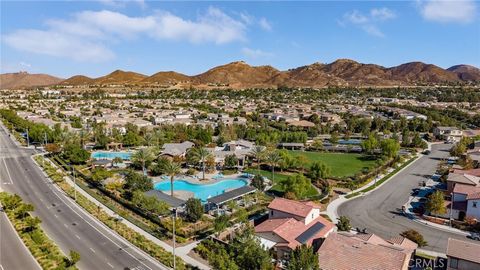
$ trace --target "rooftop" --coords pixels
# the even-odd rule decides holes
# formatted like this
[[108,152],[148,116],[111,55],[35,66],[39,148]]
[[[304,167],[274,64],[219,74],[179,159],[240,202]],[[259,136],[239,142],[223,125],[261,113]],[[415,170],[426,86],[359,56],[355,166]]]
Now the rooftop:
[[448,239],[447,251],[446,253],[448,257],[452,257],[469,261],[480,264],[480,244],[476,244],[451,238]]

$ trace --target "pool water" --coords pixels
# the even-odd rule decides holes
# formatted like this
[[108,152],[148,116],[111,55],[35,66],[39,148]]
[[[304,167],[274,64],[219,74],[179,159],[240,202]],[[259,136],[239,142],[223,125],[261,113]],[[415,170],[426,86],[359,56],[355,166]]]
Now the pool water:
[[112,152],[96,151],[91,154],[91,157],[95,159],[104,159],[113,160],[114,158],[119,157],[123,159],[124,160],[130,160],[132,153],[128,152]]
[[[227,190],[239,188],[244,186],[248,183],[241,179],[226,179],[213,184],[193,184],[188,182],[184,180],[175,180],[173,185],[174,191],[179,190],[188,191],[194,193],[194,197],[206,202],[208,198],[222,194]],[[162,191],[169,193],[170,189],[170,181],[162,181],[154,185],[154,189]]]

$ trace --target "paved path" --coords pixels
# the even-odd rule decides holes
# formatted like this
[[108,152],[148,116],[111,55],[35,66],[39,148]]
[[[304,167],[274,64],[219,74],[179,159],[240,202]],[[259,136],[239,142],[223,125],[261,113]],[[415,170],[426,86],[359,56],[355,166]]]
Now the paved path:
[[0,144],[1,148],[0,169],[0,176],[2,188],[9,192],[18,194],[26,201],[33,204],[35,208],[34,214],[42,220],[41,227],[66,255],[71,249],[80,252],[81,259],[77,266],[81,269],[124,269],[138,267],[145,269],[169,269],[118,235],[87,213],[63,193],[60,189],[44,176],[42,172],[31,159],[32,150],[19,147],[11,140],[2,125],[0,123]]
[[445,144],[432,145],[432,151],[430,155],[423,156],[395,176],[380,187],[367,195],[361,196],[342,203],[338,208],[338,214],[349,217],[353,227],[366,228],[368,232],[374,233],[386,238],[396,236],[403,231],[409,229],[414,229],[420,232],[428,242],[428,246],[423,249],[445,253],[447,244],[448,238],[455,238],[467,241],[471,241],[461,234],[442,229],[434,226],[430,226],[408,218],[401,214],[401,207],[406,203],[413,188],[417,187],[420,182],[426,180],[435,172],[437,164],[444,158],[448,157],[448,151],[451,145]]

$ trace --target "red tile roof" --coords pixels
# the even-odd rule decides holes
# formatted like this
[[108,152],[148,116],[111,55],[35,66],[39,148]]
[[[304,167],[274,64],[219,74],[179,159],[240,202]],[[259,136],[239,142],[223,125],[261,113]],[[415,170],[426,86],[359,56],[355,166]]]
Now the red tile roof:
[[294,249],[303,243],[298,242],[296,238],[313,226],[318,222],[323,224],[323,228],[311,236],[305,244],[312,244],[313,240],[316,239],[325,237],[329,232],[331,232],[335,225],[324,218],[320,216],[318,218],[312,221],[306,225],[304,223],[293,218],[269,219],[260,224],[255,227],[255,232],[258,233],[272,232],[273,233],[285,240],[285,243],[277,243],[278,246],[287,246],[292,249]]
[[475,196],[474,194],[480,193],[480,187],[476,187],[468,185],[467,185],[456,183],[453,191],[454,193],[463,194],[467,195],[467,201],[468,199],[468,198],[471,194],[474,198]]
[[480,244],[476,244],[451,238],[449,238],[447,248],[447,253],[446,251],[447,256],[469,261],[480,264]]
[[324,241],[318,251],[319,261],[320,268],[324,270],[346,270],[357,269],[380,270],[389,270],[408,269],[408,261],[411,255],[411,251],[406,252],[403,248],[392,245],[374,244],[363,240],[355,235],[336,233],[332,233]]
[[480,191],[476,192],[468,194],[466,199],[469,200],[476,200],[480,199]]
[[315,207],[306,203],[299,202],[297,201],[280,198],[276,197],[268,206],[268,208],[271,209],[276,210],[287,213],[297,216],[305,218]]
[[467,174],[475,176],[480,177],[480,168],[476,169],[464,170],[455,170],[452,172],[459,174]]

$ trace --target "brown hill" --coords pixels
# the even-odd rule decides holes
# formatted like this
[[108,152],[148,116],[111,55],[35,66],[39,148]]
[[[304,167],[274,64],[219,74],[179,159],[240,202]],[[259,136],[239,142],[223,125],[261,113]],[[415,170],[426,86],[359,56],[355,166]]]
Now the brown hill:
[[77,76],[73,76],[61,82],[60,85],[88,85],[93,84],[94,80],[94,79],[91,78],[86,76],[80,75],[75,75]]
[[242,61],[234,62],[211,69],[204,73],[194,76],[193,77],[193,82],[197,84],[217,84],[227,85],[231,87],[243,87],[264,86],[268,86],[267,81],[280,73],[280,71],[270,66],[260,66],[254,67],[249,65]]
[[476,67],[469,65],[456,65],[446,69],[449,71],[456,73],[459,78],[460,79],[466,81],[480,81],[480,69]]
[[459,80],[457,75],[454,73],[431,64],[427,64],[420,62],[411,62],[409,63],[403,64],[395,67],[389,68],[388,71],[391,72],[391,79],[403,82],[407,84],[418,82],[436,83],[449,82],[454,82]]
[[147,76],[142,74],[133,72],[118,70],[115,71],[105,76],[100,77],[93,80],[93,84],[102,85],[123,84],[128,84],[137,83],[141,81],[146,78],[147,78]]
[[173,71],[169,71],[163,72],[164,71],[156,73],[155,74],[142,80],[141,83],[145,83],[149,84],[151,83],[164,84],[168,84],[173,85],[179,83],[185,82],[189,82],[191,79],[189,76],[179,73]]
[[50,75],[44,74],[30,74],[26,72],[20,72],[16,73],[10,73],[0,74],[0,89],[17,89],[36,86],[43,86],[55,84],[63,80],[61,79]]

